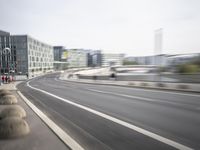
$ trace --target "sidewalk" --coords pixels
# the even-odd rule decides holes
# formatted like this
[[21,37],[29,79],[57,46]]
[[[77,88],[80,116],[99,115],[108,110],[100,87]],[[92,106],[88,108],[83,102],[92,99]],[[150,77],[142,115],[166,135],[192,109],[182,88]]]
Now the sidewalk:
[[21,82],[22,81],[18,81],[14,82],[7,83],[0,85],[0,89],[13,90],[17,90],[15,86]]
[[[19,82],[13,82],[15,83],[5,84],[0,86],[0,89],[7,89],[9,90],[17,97],[18,101],[17,105],[19,105],[24,108],[27,114],[27,116],[25,119],[27,122],[30,128],[30,133],[26,136],[14,139],[0,139],[0,149],[3,150],[57,150],[55,149],[64,150],[68,150],[67,146],[62,142],[46,124],[35,114],[32,110],[22,99],[17,93],[16,84],[21,83]],[[0,105],[0,111],[5,107],[7,106],[5,105]]]

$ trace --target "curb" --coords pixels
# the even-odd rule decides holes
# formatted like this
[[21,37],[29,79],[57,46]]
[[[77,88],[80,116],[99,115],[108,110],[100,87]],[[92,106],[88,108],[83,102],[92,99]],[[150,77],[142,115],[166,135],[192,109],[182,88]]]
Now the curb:
[[19,95],[28,106],[33,110],[46,125],[57,135],[60,140],[64,142],[64,144],[66,144],[70,149],[75,150],[85,150],[73,139],[63,130],[55,123],[49,118],[39,109],[33,104],[19,91],[16,92],[19,94]]

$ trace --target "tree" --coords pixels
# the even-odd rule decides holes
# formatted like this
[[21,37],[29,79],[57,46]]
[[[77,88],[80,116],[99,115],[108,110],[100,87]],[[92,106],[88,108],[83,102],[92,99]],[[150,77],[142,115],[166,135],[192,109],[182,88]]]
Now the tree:
[[123,65],[138,65],[138,63],[134,61],[132,61],[124,60],[123,63]]
[[178,68],[178,73],[196,73],[200,71],[199,68],[199,66],[198,65],[190,64],[185,64],[178,66],[177,70]]

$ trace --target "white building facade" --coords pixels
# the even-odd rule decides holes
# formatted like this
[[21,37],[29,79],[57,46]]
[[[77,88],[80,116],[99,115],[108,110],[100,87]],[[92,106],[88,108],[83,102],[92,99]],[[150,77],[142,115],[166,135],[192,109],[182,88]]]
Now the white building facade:
[[27,48],[28,54],[28,70],[29,74],[38,74],[46,72],[51,71],[53,70],[53,66],[54,58],[53,47],[49,45],[39,41],[29,36],[27,36],[27,40],[28,50]]
[[88,65],[88,52],[82,49],[68,49],[68,58],[67,63],[68,61],[68,66],[69,68],[78,67],[76,68],[81,67],[87,67]]
[[113,66],[119,66],[123,65],[124,54],[117,54],[107,53],[103,53],[102,56],[102,67]]

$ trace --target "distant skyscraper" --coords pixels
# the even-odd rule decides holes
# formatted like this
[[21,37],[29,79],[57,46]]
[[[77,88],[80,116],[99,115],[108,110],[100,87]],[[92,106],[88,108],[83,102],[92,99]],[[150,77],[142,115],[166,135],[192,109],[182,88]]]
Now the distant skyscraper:
[[154,51],[155,55],[154,60],[154,65],[161,65],[162,63],[162,57],[160,57],[162,53],[163,43],[163,29],[161,28],[156,30],[155,31],[154,43],[155,41],[154,45],[155,43],[154,47]]
[[162,54],[162,50],[163,46],[162,48],[163,44],[163,29],[161,28],[156,30],[155,31],[155,40],[154,38],[155,42],[154,40],[155,44],[154,46],[156,47],[154,47],[155,53],[155,55],[159,55]]

